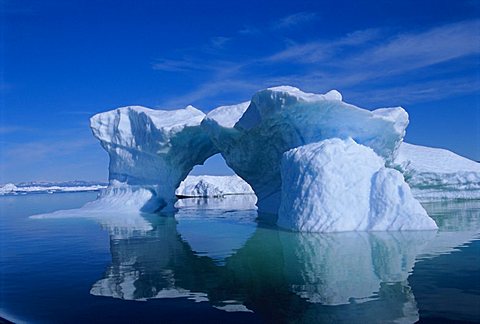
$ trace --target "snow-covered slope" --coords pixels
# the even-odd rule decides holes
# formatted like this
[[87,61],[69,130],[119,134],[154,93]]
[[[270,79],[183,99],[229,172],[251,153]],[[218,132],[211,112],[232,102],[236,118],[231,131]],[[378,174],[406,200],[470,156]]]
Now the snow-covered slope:
[[356,143],[353,139],[341,140],[336,138],[295,148],[285,153],[282,162],[282,201],[279,212],[278,225],[288,229],[306,232],[371,231],[400,230],[420,230],[437,229],[436,225],[412,194],[399,171],[384,167],[384,160],[370,148]]
[[415,196],[419,199],[424,200],[447,198],[480,199],[480,163],[465,158],[445,149],[433,148],[403,143],[400,147],[398,155],[395,160],[396,167],[403,172],[407,183],[411,186]]
[[175,191],[181,181],[185,178],[195,165],[202,164],[209,157],[218,152],[211,142],[208,136],[199,125],[206,115],[191,106],[176,110],[155,110],[137,106],[129,106],[98,114],[92,117],[90,121],[93,134],[98,138],[110,157],[109,176],[110,181],[114,180],[133,186],[140,186],[151,192],[152,196],[149,202],[149,208],[142,208],[146,211],[162,209],[166,210],[173,209],[175,198]]
[[188,175],[186,179],[181,182],[175,193],[177,196],[192,197],[220,197],[224,195],[239,194],[254,194],[252,188],[242,179],[236,175],[230,176],[211,176],[209,175],[193,176]]
[[392,161],[404,135],[408,120],[408,114],[401,108],[380,109],[373,111],[365,110],[343,102],[340,93],[334,90],[324,95],[305,93],[294,87],[283,86],[256,92],[249,105],[245,104],[229,107],[220,107],[208,113],[202,125],[231,168],[251,185],[258,198],[258,206],[260,211],[276,213],[280,204],[281,185],[280,166],[282,154],[292,148],[334,137],[344,138],[351,137],[357,142],[370,147],[379,155],[388,161]]

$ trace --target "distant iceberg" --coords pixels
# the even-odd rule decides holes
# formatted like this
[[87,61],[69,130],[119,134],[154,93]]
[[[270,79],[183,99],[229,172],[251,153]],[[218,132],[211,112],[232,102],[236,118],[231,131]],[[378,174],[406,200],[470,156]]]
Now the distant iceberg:
[[253,189],[242,179],[236,175],[230,176],[213,176],[209,175],[193,176],[189,175],[186,179],[181,182],[175,193],[179,197],[221,197],[226,195],[241,194],[254,194]]
[[13,195],[35,193],[47,193],[70,192],[98,191],[107,187],[107,183],[103,183],[80,181],[68,181],[66,182],[27,182],[16,184],[8,183],[0,187],[0,195]]
[[434,199],[480,199],[480,163],[470,160],[445,149],[434,148],[404,143],[403,142],[399,149],[398,154],[394,162],[397,168],[402,171],[408,184],[411,186],[415,197],[423,201],[428,201]]

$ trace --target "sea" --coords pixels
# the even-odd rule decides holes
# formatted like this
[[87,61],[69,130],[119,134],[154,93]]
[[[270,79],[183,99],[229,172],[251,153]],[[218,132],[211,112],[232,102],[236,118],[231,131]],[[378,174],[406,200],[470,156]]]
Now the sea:
[[427,212],[438,223],[439,231],[421,231],[318,233],[294,233],[277,228],[272,221],[248,207],[249,197],[234,197],[181,200],[178,212],[167,214],[147,214],[106,209],[94,212],[80,207],[97,198],[96,192],[31,194],[0,197],[0,323],[254,323],[480,323],[480,200],[455,200],[424,203]]

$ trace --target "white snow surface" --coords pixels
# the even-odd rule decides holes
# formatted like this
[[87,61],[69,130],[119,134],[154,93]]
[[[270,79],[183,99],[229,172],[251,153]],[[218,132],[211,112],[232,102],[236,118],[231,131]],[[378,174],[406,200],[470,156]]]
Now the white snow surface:
[[0,195],[3,195],[12,193],[17,192],[18,188],[12,183],[8,183],[1,187],[0,188]]
[[218,152],[211,142],[208,136],[200,126],[205,114],[191,106],[176,110],[155,110],[138,106],[128,106],[98,114],[91,118],[90,123],[94,136],[98,138],[110,157],[109,174],[110,181],[115,180],[129,185],[146,187],[154,196],[152,200],[157,202],[156,206],[151,204],[149,208],[143,208],[144,211],[154,211],[162,208],[167,211],[173,209],[175,198],[175,191],[181,181],[185,178],[195,165],[203,164],[206,159]]
[[12,183],[8,183],[0,187],[0,195],[14,195],[32,193],[45,193],[68,192],[73,192],[96,191],[106,188],[106,186],[102,184],[80,185],[67,186],[63,185],[38,185],[22,186],[18,186]]
[[254,194],[253,189],[242,179],[236,175],[228,176],[213,176],[209,175],[193,176],[189,175],[186,179],[181,182],[175,193],[177,196],[194,197],[221,197],[225,195],[240,194]]
[[251,185],[258,198],[259,211],[276,213],[280,204],[280,193],[281,187],[280,164],[283,153],[296,147],[334,137],[343,138],[351,137],[357,142],[370,147],[390,163],[394,159],[397,149],[403,138],[408,121],[408,114],[401,108],[388,108],[371,111],[345,103],[338,91],[333,90],[323,95],[307,93],[293,87],[283,86],[256,92],[247,108],[245,104],[235,106],[230,115],[228,107],[220,107],[208,113],[202,125],[231,168]]
[[424,201],[435,199],[480,199],[480,163],[470,160],[445,149],[434,148],[410,144],[406,143],[402,143],[394,163],[396,167],[403,172],[407,182],[411,187],[416,197]]
[[129,237],[134,233],[144,233],[152,229],[151,224],[143,217],[140,211],[147,206],[156,204],[153,193],[147,189],[141,186],[135,186],[129,185],[113,180],[107,189],[103,189],[96,200],[87,203],[80,208],[75,209],[61,210],[50,213],[33,215],[29,218],[36,219],[84,218],[94,219],[104,228],[108,230],[112,236],[118,237]]
[[250,100],[236,105],[222,106],[216,108],[208,113],[208,119],[213,120],[221,126],[227,128],[232,128],[238,121],[244,113],[250,104]]
[[344,140],[334,138],[292,149],[284,154],[282,162],[282,201],[279,212],[278,225],[287,229],[306,232],[374,231],[395,230],[432,230],[437,228],[435,223],[412,194],[400,171],[384,167],[384,160],[368,147],[358,144],[351,138]]

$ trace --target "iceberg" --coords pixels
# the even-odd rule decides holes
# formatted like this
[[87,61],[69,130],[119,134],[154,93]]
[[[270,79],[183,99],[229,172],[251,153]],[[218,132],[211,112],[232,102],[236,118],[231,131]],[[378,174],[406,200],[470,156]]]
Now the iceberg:
[[377,109],[373,111],[362,109],[342,101],[342,95],[337,91],[333,90],[323,95],[306,93],[294,87],[282,86],[259,91],[253,96],[251,101],[233,106],[223,106],[209,112],[201,124],[230,167],[252,187],[258,198],[257,206],[261,212],[276,213],[280,205],[282,180],[280,173],[280,166],[283,153],[293,148],[333,137],[344,138],[351,137],[358,143],[371,147],[375,152],[389,163],[393,161],[408,124],[408,115],[402,107]]
[[394,162],[396,168],[402,171],[416,198],[422,201],[428,201],[434,199],[480,199],[480,163],[470,160],[445,149],[434,148],[410,144],[406,143],[402,143],[399,149],[398,154]]
[[120,238],[126,238],[130,237],[135,233],[144,233],[152,230],[151,223],[143,216],[147,215],[139,211],[152,196],[151,192],[143,188],[138,188],[114,181],[107,189],[101,191],[97,199],[92,201],[88,202],[80,208],[55,211],[51,213],[37,214],[30,216],[31,219],[58,219],[85,218],[94,220],[100,224],[102,228],[107,229],[112,237]]
[[201,197],[185,198],[179,199],[175,204],[176,209],[189,209],[198,214],[205,210],[211,211],[216,210],[221,212],[228,211],[240,211],[251,210],[256,211],[257,209],[256,205],[257,197],[253,194],[241,194],[237,195],[229,195],[218,197]]
[[109,167],[109,182],[115,181],[150,191],[151,195],[142,210],[149,212],[162,209],[166,211],[174,209],[175,197],[175,191],[178,186],[186,177],[195,165],[203,164],[206,159],[218,152],[207,135],[199,125],[206,115],[192,106],[176,110],[155,110],[139,106],[128,106],[94,115],[90,120],[90,126],[95,137],[100,141],[102,146],[108,153],[110,158]]
[[222,197],[226,195],[251,194],[254,194],[253,189],[242,179],[236,175],[230,176],[208,176],[210,175],[193,176],[189,175],[186,179],[181,182],[175,193],[177,197]]
[[[406,111],[400,107],[378,109],[371,111],[344,102],[341,94],[335,90],[322,94],[306,93],[289,85],[257,91],[250,100],[236,105],[218,107],[206,114],[191,106],[176,110],[155,110],[139,106],[127,106],[95,115],[91,119],[91,129],[110,156],[109,175],[109,187],[99,195],[104,204],[121,202],[125,206],[145,212],[168,212],[178,208],[229,209],[223,202],[205,203],[205,198],[237,194],[249,194],[235,202],[244,209],[250,209],[254,200],[261,215],[279,215],[277,224],[287,229],[303,231],[362,231],[436,229],[436,225],[417,200],[434,195],[449,198],[480,198],[480,165],[447,151],[402,143],[409,120]],[[226,178],[208,176],[186,177],[193,168],[218,152],[222,155],[226,163],[238,176]],[[178,201],[176,197],[193,197],[197,200]]]
[[0,195],[14,194],[18,192],[18,188],[15,184],[11,183],[8,183],[0,187]]
[[400,171],[384,167],[384,160],[368,147],[358,144],[351,138],[344,140],[335,138],[294,148],[283,155],[282,164],[282,194],[277,225],[294,231],[311,232],[369,231],[402,230],[431,230],[437,228],[434,220],[429,217],[423,207],[413,196],[409,187],[405,182]]
[[106,184],[93,182],[79,181],[68,181],[64,182],[31,182],[14,184],[12,183],[8,183],[0,187],[0,195],[16,195],[20,194],[43,193],[73,192],[99,191],[106,188]]

